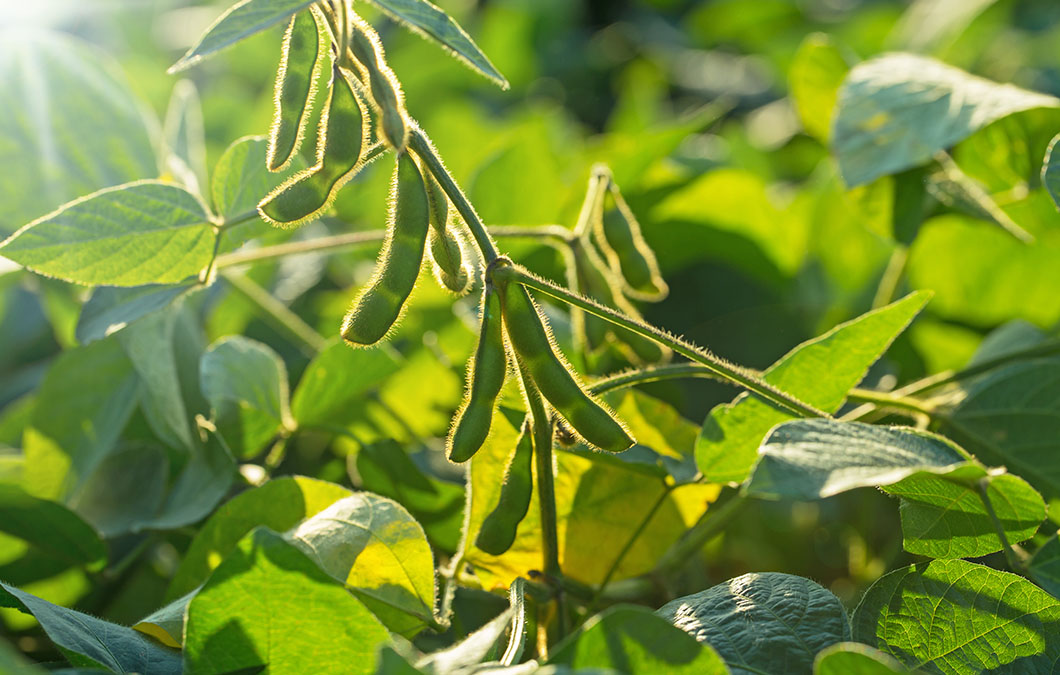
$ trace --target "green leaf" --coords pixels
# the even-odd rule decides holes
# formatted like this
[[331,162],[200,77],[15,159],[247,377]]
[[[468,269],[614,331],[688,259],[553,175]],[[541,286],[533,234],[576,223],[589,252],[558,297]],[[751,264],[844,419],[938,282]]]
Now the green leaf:
[[1060,658],[1060,601],[1022,577],[960,560],[937,560],[896,570],[879,579],[866,593],[852,617],[854,639],[884,651],[911,667],[949,673],[1014,673],[1051,672]]
[[1060,359],[1036,359],[1006,366],[972,384],[965,399],[951,412],[944,430],[950,431],[966,445],[987,461],[1005,465],[1025,478],[1048,498],[1060,497],[1060,456],[1056,451],[1056,441],[1060,426]]
[[831,496],[857,488],[889,485],[923,472],[947,475],[959,469],[973,469],[961,472],[961,478],[977,478],[987,474],[981,467],[969,467],[968,457],[950,440],[938,435],[910,428],[878,426],[855,422],[841,422],[829,419],[807,419],[782,423],[771,432],[760,448],[760,458],[746,487],[747,494],[760,498],[812,500]]
[[1060,209],[1060,153],[1055,152],[1060,135],[1059,133],[1049,144],[1041,171],[1041,180],[1057,208]]
[[236,473],[236,463],[227,447],[219,436],[209,432],[204,440],[196,443],[193,447],[187,462],[170,489],[157,513],[150,521],[149,526],[153,529],[163,530],[174,529],[195,523],[208,516],[225,495],[234,482]]
[[24,473],[26,490],[32,494],[61,501],[76,493],[88,477],[113,449],[139,400],[140,384],[131,364],[115,340],[110,339],[63,352],[49,369],[38,391],[30,422],[23,435],[23,447],[26,459]]
[[170,285],[147,285],[128,288],[102,286],[93,289],[92,294],[83,306],[77,323],[76,334],[77,340],[83,344],[99,340],[121,330],[140,319],[165,308],[182,296],[200,286],[195,282],[187,282],[182,284]]
[[939,151],[950,147],[992,122],[1014,113],[1029,109],[1060,106],[1060,100],[1013,86],[995,83],[926,57],[903,53],[891,53],[861,63],[850,71],[841,88],[833,129],[833,146],[843,178],[850,187],[865,184],[877,178],[926,163]]
[[417,632],[433,620],[435,589],[434,559],[423,530],[401,505],[391,500],[367,492],[360,492],[336,502],[322,511],[310,517],[288,532],[288,538],[330,575],[350,588],[390,630],[408,636]]
[[167,154],[165,168],[172,173],[193,193],[204,194],[207,184],[205,132],[202,107],[199,92],[191,80],[180,80],[174,85],[163,126],[163,133]]
[[[416,663],[412,672],[425,672],[434,675],[457,675],[478,670],[477,666],[489,660],[500,656],[500,643],[506,630],[512,624],[513,610],[506,609],[462,640],[447,648],[424,656],[419,656],[410,650],[405,650],[406,665],[412,667],[409,661]],[[389,675],[389,671],[381,670],[378,675]]]
[[1060,598],[1060,538],[1055,534],[1035,552],[1030,561],[1028,572],[1032,579],[1055,597]]
[[825,144],[829,141],[832,119],[842,81],[849,70],[849,66],[841,50],[829,35],[822,33],[815,33],[806,37],[800,45],[791,63],[788,78],[791,98],[804,128],[808,134]]
[[810,673],[816,653],[830,645],[850,639],[850,629],[845,609],[837,597],[814,582],[798,576],[778,573],[752,573],[735,578],[704,591],[677,599],[663,606],[656,613],[702,642],[710,644],[735,672],[774,673]]
[[279,356],[268,345],[240,336],[231,336],[215,342],[203,356],[200,365],[200,379],[203,392],[214,410],[219,430],[237,456],[243,458],[254,456],[278,432],[295,428],[288,405],[289,393],[286,368]]
[[575,669],[592,668],[608,668],[627,673],[646,673],[655,672],[701,674],[729,672],[718,653],[708,645],[701,643],[644,607],[619,605],[608,609],[590,619],[555,648],[549,658],[549,664],[563,664]]
[[423,472],[398,443],[390,440],[364,445],[356,455],[356,473],[364,489],[395,500],[404,506],[422,526],[432,544],[449,553],[455,552],[459,544],[464,519],[463,514],[466,499],[464,486],[436,479]]
[[282,532],[294,527],[305,518],[320,512],[336,501],[351,494],[349,490],[335,484],[299,476],[274,479],[259,487],[248,490],[231,499],[216,510],[201,528],[189,547],[174,577],[167,594],[167,600],[173,600],[194,590],[203,583],[242,537],[259,525]]
[[164,606],[134,624],[132,628],[156,639],[166,646],[180,649],[182,644],[185,618],[187,608],[198,589],[196,589]]
[[177,283],[200,272],[211,260],[216,234],[204,206],[194,195],[175,185],[152,181],[141,181],[98,191],[74,201],[22,228],[0,245],[0,254],[38,273],[85,285],[136,286],[155,283]]
[[20,488],[14,485],[0,484],[0,531],[21,538],[42,553],[71,565],[81,565],[93,570],[101,568],[106,562],[107,550],[98,533],[77,514],[58,503],[29,495]]
[[[994,523],[978,490],[972,485],[963,485],[934,476],[917,475],[883,488],[887,492],[902,498],[900,510],[903,534],[903,548],[910,553],[937,558],[965,558],[980,557],[1003,549]],[[1033,537],[1046,515],[1045,501],[1035,490],[1018,476],[1003,474],[988,477],[987,495],[1009,543],[1021,542]]]
[[313,4],[313,0],[239,0],[211,25],[195,45],[176,63],[167,70],[171,74],[193,66],[207,56],[231,45],[286,19]]
[[357,418],[361,411],[358,404],[363,402],[365,393],[376,388],[391,375],[398,371],[401,364],[400,357],[394,352],[385,348],[366,350],[353,349],[342,341],[336,339],[313,359],[306,369],[295,390],[291,406],[293,415],[300,425],[305,427],[343,425]]
[[189,672],[228,672],[264,665],[270,673],[297,672],[310,666],[321,672],[374,673],[377,649],[390,640],[387,631],[361,602],[321,570],[303,552],[274,533],[260,527],[240,541],[188,605],[185,633],[184,664]]
[[0,166],[8,167],[0,184],[0,203],[5,204],[0,217],[0,236],[6,235],[64,203],[100,189],[158,176],[158,163],[144,103],[137,99],[120,70],[94,46],[60,33],[9,27],[0,37],[0,99],[6,103],[0,107]]
[[885,653],[861,643],[848,642],[833,645],[819,652],[814,663],[814,675],[889,675],[909,672],[901,663]]
[[369,0],[375,5],[396,20],[417,32],[438,42],[459,60],[496,83],[503,89],[507,90],[509,86],[507,79],[498,71],[463,29],[449,15],[427,0]]
[[153,445],[127,444],[107,454],[84,479],[78,491],[72,494],[69,501],[71,507],[108,538],[145,529],[163,501],[168,477],[168,459],[163,449]]
[[[908,325],[930,298],[930,293],[919,292],[911,294],[894,303],[837,326],[822,336],[801,344],[765,371],[764,376],[769,383],[829,413],[839,408],[849,390],[860,382],[869,368]],[[705,422],[696,445],[696,461],[704,476],[712,482],[742,482],[749,474],[755,462],[759,444],[771,428],[793,417],[752,396],[743,393],[730,403],[714,408]]]
[[162,675],[182,673],[179,653],[160,647],[131,628],[107,622],[89,615],[55,605],[0,581],[0,606],[14,607],[33,615],[53,642],[61,648],[75,666],[93,667],[100,666],[119,673],[149,673]]

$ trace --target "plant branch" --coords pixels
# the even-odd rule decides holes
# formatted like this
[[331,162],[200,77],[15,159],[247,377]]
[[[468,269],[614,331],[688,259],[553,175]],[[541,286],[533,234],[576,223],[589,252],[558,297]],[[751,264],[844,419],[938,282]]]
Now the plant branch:
[[719,377],[745,389],[776,406],[794,413],[801,417],[831,417],[826,413],[775,387],[762,379],[759,374],[726,361],[708,351],[660,329],[604,306],[535,275],[518,265],[512,263],[494,267],[493,273],[551,296],[649,339],[654,340],[669,347],[676,352],[716,373]]
[[257,306],[261,311],[264,318],[276,328],[290,337],[303,353],[310,357],[314,356],[325,348],[327,341],[296,314],[257,284],[246,276],[233,273],[225,273],[221,275],[234,290]]
[[873,391],[868,389],[856,388],[848,391],[847,398],[850,402],[861,403],[867,403],[879,407],[896,409],[934,417],[936,413],[936,407],[928,402],[894,393]]
[[385,236],[385,230],[373,230],[371,231],[355,232],[269,246],[226,254],[218,257],[215,266],[219,269],[250,263],[265,261],[295,255],[325,251],[334,252],[355,247],[362,244],[381,242]]
[[742,492],[738,492],[722,505],[707,509],[703,515],[658,561],[651,575],[657,578],[664,578],[673,574],[696,552],[721,532],[746,505],[749,498]]
[[889,304],[893,301],[899,284],[904,274],[908,260],[908,247],[903,244],[897,244],[886,266],[879,282],[872,303],[872,308],[877,309]]

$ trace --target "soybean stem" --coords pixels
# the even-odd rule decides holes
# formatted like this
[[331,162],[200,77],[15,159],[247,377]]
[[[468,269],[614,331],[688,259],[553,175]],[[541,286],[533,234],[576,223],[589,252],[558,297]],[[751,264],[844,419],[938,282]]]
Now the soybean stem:
[[675,352],[713,371],[720,377],[745,389],[776,406],[792,412],[801,417],[830,417],[830,415],[778,389],[764,380],[755,372],[730,363],[706,350],[651,325],[634,319],[533,274],[524,268],[513,263],[500,266],[492,273],[508,277],[513,281],[551,296],[649,339],[668,346]]
[[313,357],[325,348],[326,340],[302,319],[252,280],[243,275],[225,272],[222,276],[234,290],[249,300],[261,310],[264,318],[285,334],[289,336],[306,356]]
[[872,309],[877,309],[891,303],[895,296],[898,286],[905,271],[908,259],[908,248],[903,244],[897,244],[889,260],[878,285],[872,304]]
[[908,411],[933,417],[936,413],[935,407],[929,403],[921,400],[891,392],[880,392],[866,389],[854,388],[849,391],[847,395],[848,400],[855,403],[867,403],[884,408],[891,408]]

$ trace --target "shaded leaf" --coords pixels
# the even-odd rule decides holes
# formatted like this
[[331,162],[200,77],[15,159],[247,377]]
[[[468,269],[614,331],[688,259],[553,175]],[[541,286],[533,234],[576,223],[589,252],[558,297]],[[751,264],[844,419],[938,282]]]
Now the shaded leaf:
[[196,589],[155,611],[132,626],[132,628],[156,639],[168,647],[180,648],[183,641],[183,635],[185,616],[187,608],[198,589]]
[[843,604],[830,592],[808,579],[781,573],[756,573],[740,576],[701,592],[680,598],[664,605],[656,613],[702,642],[711,645],[735,673],[749,672],[810,673],[816,653],[830,645],[850,639],[850,628]]
[[1021,577],[961,560],[938,560],[899,569],[884,576],[868,590],[852,616],[854,639],[886,652],[908,666],[952,673],[1014,673],[1051,672],[1060,657],[1060,601]]
[[1060,209],[1060,153],[1055,152],[1060,135],[1057,135],[1049,144],[1041,171],[1041,176],[1042,182],[1058,209]]
[[227,447],[219,436],[209,432],[205,438],[194,445],[187,462],[170,489],[157,513],[149,522],[150,529],[173,529],[196,523],[209,515],[225,495],[234,482],[236,473],[236,463]]
[[0,483],[0,531],[19,537],[41,552],[72,565],[83,565],[91,569],[101,568],[106,561],[107,551],[97,532],[78,515],[60,504],[31,496],[17,486]]
[[357,418],[360,413],[358,404],[363,402],[365,393],[377,387],[392,374],[398,371],[401,363],[397,354],[384,348],[369,350],[355,350],[340,340],[335,340],[312,360],[299,381],[294,393],[291,408],[294,417],[301,426],[311,427],[317,425],[343,425]]
[[152,181],[141,181],[98,191],[74,201],[23,227],[0,245],[0,254],[40,274],[87,285],[135,286],[158,283],[176,283],[199,273],[211,260],[216,235],[204,206],[194,195],[175,185]]
[[206,141],[201,100],[197,89],[191,80],[179,80],[174,86],[170,99],[163,126],[163,135],[167,154],[165,168],[174,174],[193,193],[204,195],[207,185],[206,152]]
[[1060,598],[1060,539],[1055,534],[1035,552],[1030,561],[1028,571],[1032,579],[1055,597]]
[[69,499],[69,505],[106,537],[140,531],[148,526],[164,498],[168,476],[168,459],[163,449],[152,445],[130,444],[119,447],[105,456],[84,479],[79,489]]
[[77,323],[76,334],[77,340],[83,344],[102,339],[125,328],[129,325],[142,318],[167,307],[181,296],[198,287],[196,282],[187,282],[182,284],[170,285],[154,284],[127,288],[102,286],[94,289],[88,300],[83,306]]

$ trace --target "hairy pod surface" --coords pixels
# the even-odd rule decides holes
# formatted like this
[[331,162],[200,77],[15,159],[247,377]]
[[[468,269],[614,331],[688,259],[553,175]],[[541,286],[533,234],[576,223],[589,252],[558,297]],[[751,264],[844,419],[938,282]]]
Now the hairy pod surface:
[[544,397],[553,407],[588,444],[609,452],[621,452],[633,445],[634,441],[621,423],[607,410],[587,393],[575,378],[569,366],[558,352],[542,315],[526,289],[517,283],[509,282],[502,287],[502,311],[506,332],[518,359]]
[[423,259],[430,217],[430,208],[423,179],[413,158],[407,152],[398,155],[392,186],[391,211],[385,239],[373,278],[355,301],[344,319],[341,332],[344,339],[355,346],[371,345],[383,339],[397,321],[415,285]]
[[361,105],[341,69],[334,68],[327,106],[321,120],[319,132],[317,165],[295,175],[266,197],[258,206],[259,214],[274,225],[290,227],[313,219],[329,207],[339,189],[359,171],[361,154],[365,144],[367,130]]
[[620,272],[626,283],[626,292],[631,297],[648,301],[657,301],[662,299],[670,292],[661,275],[656,257],[642,235],[639,223],[616,186],[612,182],[610,191],[614,202],[614,208],[605,211],[600,221],[597,239],[611,266],[616,272]]
[[326,34],[319,24],[316,8],[296,14],[292,19],[284,36],[274,95],[274,116],[269,135],[267,150],[267,168],[275,173],[286,168],[297,151],[303,139],[305,128],[311,115],[317,77],[323,60],[322,36]]
[[464,403],[457,413],[447,441],[447,455],[451,462],[461,463],[470,459],[481,447],[488,435],[496,402],[507,376],[507,358],[503,334],[501,296],[491,284],[487,283],[482,297],[479,338],[474,355],[468,366],[467,389]]
[[529,422],[524,422],[513,453],[510,457],[498,504],[488,515],[483,522],[474,546],[491,555],[500,555],[508,551],[514,542],[518,527],[528,512],[532,497],[533,484],[532,469],[534,459],[533,436]]
[[385,60],[385,53],[378,35],[372,26],[355,14],[350,14],[350,50],[356,60],[362,67],[380,118],[383,139],[392,147],[399,151],[404,150],[407,144],[409,130],[403,93],[400,84]]
[[423,173],[431,208],[431,226],[428,249],[435,278],[442,287],[458,295],[464,295],[471,289],[472,272],[467,259],[466,245],[463,235],[450,216],[449,201],[442,188],[430,171],[423,167]]

